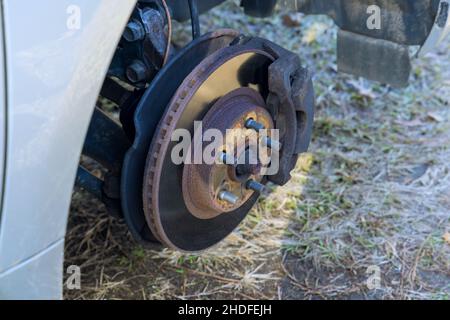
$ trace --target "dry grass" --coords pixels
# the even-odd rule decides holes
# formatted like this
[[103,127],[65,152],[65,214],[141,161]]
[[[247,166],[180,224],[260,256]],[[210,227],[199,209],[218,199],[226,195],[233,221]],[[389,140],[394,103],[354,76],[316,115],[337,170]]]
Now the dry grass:
[[[317,96],[317,116],[314,139],[309,153],[302,157],[289,185],[264,196],[245,223],[221,245],[201,255],[185,255],[168,250],[147,251],[133,242],[124,225],[106,216],[103,206],[84,192],[75,191],[66,248],[66,264],[80,264],[83,274],[81,291],[65,291],[67,299],[210,299],[228,298],[243,299],[333,299],[337,298],[354,299],[376,298],[391,299],[450,299],[450,244],[443,237],[450,229],[450,40],[428,58],[414,61],[414,73],[411,86],[404,90],[394,90],[388,87],[336,73],[334,41],[337,32],[328,18],[297,16],[301,26],[293,28],[283,27],[281,13],[275,18],[262,20],[244,17],[237,5],[229,2],[202,19],[208,29],[218,26],[230,27],[268,38],[298,53],[314,71]],[[368,266],[379,266],[382,271],[381,289],[369,290],[366,285]],[[185,26],[180,26],[179,38],[188,39],[190,30]]]

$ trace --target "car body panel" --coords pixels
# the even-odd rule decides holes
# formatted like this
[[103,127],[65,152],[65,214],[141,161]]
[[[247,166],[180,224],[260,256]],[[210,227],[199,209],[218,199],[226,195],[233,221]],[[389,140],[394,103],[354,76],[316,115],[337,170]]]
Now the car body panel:
[[[108,67],[125,25],[135,5],[136,0],[4,0],[3,5],[6,63],[8,108],[7,113],[7,148],[5,182],[0,230],[0,290],[2,286],[2,278],[10,269],[20,265],[64,238],[73,186],[82,147],[93,110]],[[61,269],[61,261],[57,261]],[[62,277],[54,277],[58,281]]]

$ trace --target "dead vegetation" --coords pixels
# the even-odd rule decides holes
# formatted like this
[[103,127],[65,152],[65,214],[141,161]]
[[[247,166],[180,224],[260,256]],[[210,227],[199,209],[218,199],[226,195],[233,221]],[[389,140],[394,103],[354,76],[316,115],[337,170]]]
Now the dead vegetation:
[[[281,13],[270,19],[256,19],[245,17],[235,3],[227,3],[201,19],[205,30],[220,26],[235,28],[245,33],[266,37],[298,53],[314,72],[317,98],[317,115],[314,138],[310,151],[302,157],[289,185],[264,196],[245,223],[221,245],[201,255],[185,255],[168,250],[145,250],[133,241],[122,223],[108,217],[103,206],[83,191],[75,191],[66,246],[66,265],[76,264],[82,268],[82,291],[65,291],[67,299],[318,299],[450,299],[450,40],[427,58],[414,61],[414,74],[409,88],[401,90],[336,73],[334,40],[337,31],[329,19],[322,17],[285,16]],[[375,266],[381,269],[381,286],[372,290],[367,287],[368,271]],[[188,26],[180,25],[178,37],[185,40],[189,38]],[[290,27],[282,26],[287,21]]]

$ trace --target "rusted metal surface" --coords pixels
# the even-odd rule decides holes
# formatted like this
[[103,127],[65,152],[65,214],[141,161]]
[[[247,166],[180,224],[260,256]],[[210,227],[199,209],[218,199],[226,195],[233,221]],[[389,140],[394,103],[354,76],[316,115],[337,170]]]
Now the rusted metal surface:
[[[280,0],[280,5],[286,5],[298,11],[308,14],[325,14],[331,17],[342,30],[344,30],[373,38],[386,40],[405,45],[422,45],[428,36],[434,23],[438,9],[439,4],[439,0],[332,0]],[[367,28],[367,19],[369,18],[368,7],[375,5],[380,8],[381,28]]]

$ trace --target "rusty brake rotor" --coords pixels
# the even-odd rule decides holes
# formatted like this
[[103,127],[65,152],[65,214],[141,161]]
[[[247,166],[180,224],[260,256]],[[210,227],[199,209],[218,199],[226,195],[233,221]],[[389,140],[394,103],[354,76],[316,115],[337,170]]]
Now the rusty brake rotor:
[[[259,132],[245,126],[250,119],[262,124],[267,129],[272,129],[274,125],[270,114],[265,107],[265,102],[258,92],[249,88],[241,88],[233,91],[218,100],[207,113],[203,120],[203,126],[198,129],[202,134],[210,129],[217,130],[224,139],[214,146],[214,154],[210,158],[217,161],[213,163],[204,162],[197,164],[191,159],[190,163],[184,165],[182,186],[185,203],[190,213],[200,219],[210,219],[235,210],[248,201],[255,191],[248,187],[249,182],[259,183],[263,180],[264,164],[260,161],[257,147],[259,143]],[[206,150],[210,142],[199,140],[191,145],[191,156],[198,150]]]

